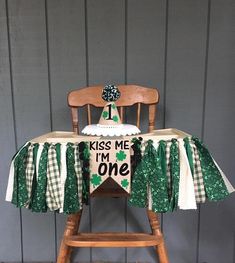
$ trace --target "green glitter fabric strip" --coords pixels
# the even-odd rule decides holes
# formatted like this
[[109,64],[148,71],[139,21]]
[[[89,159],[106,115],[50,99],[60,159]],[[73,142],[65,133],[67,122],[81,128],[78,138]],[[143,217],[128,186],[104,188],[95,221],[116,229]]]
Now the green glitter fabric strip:
[[65,184],[64,197],[64,212],[65,214],[69,214],[74,213],[80,210],[80,207],[78,195],[78,188],[76,172],[74,167],[75,163],[74,148],[72,144],[68,142],[67,147],[66,157],[67,169],[67,176]]
[[31,208],[33,212],[45,212],[47,211],[46,198],[47,178],[47,170],[48,154],[49,144],[47,143],[45,143],[40,157],[38,170],[38,174],[37,183],[35,188],[35,192],[32,199],[32,203]]
[[28,151],[28,149],[31,144],[32,143],[28,143],[21,149],[20,149],[18,154],[15,158],[14,163],[14,187],[13,185],[14,191],[13,189],[12,203],[18,207],[23,207],[27,204],[28,198],[28,193],[26,183],[26,174],[25,176],[26,168],[26,163]]
[[144,153],[144,155],[141,161],[138,166],[137,166],[133,177],[131,194],[130,196],[129,203],[134,206],[141,207],[147,207],[147,192],[148,178],[150,174],[152,171],[152,162],[153,162],[156,155],[156,151],[155,150],[155,156],[154,155],[153,157],[153,152],[152,150],[153,148],[151,140],[150,142],[149,140]]
[[89,185],[90,179],[90,175],[89,162],[90,156],[89,147],[87,142],[82,142],[80,143],[79,144],[80,158],[82,161],[82,195],[83,203],[87,204],[88,206],[89,202],[90,184]]
[[225,197],[229,195],[229,193],[222,177],[209,152],[205,145],[204,145],[198,138],[194,137],[192,138],[198,150],[200,159],[203,177],[207,198],[212,201],[218,201],[225,198]]
[[194,166],[193,157],[192,150],[190,145],[189,138],[187,137],[185,138],[184,139],[184,145],[186,152],[190,167],[192,175],[193,177],[194,175]]
[[152,199],[152,210],[155,212],[167,212],[169,208],[168,189],[168,181],[166,173],[166,142],[162,140],[160,140],[158,148],[156,153],[156,151],[152,144],[150,145],[149,149],[151,153],[152,161],[150,159],[150,167],[151,173],[149,173],[149,183],[151,191]]
[[170,163],[171,167],[170,171],[172,186],[172,191],[170,199],[169,208],[170,211],[176,210],[178,205],[179,187],[180,173],[180,169],[179,154],[178,143],[176,139],[172,139],[172,142],[170,148]]

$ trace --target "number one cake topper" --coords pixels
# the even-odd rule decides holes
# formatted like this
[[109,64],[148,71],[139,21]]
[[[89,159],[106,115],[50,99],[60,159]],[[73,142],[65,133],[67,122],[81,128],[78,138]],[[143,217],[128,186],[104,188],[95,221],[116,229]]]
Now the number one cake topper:
[[132,135],[140,133],[140,131],[136,126],[128,124],[122,124],[115,101],[116,101],[120,98],[121,94],[119,90],[116,86],[112,85],[108,85],[104,87],[101,95],[103,99],[107,102],[103,110],[98,124],[87,125],[82,131],[82,133],[87,135],[108,136],[119,136]]
[[122,123],[121,122],[117,108],[115,102],[117,100],[120,98],[120,92],[116,86],[112,85],[108,85],[104,87],[102,94],[102,98],[107,102],[102,112],[99,122],[100,125],[119,125]]

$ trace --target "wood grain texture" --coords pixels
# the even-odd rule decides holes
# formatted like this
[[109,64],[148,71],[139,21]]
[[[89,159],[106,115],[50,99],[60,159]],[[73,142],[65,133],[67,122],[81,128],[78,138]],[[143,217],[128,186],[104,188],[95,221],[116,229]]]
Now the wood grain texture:
[[[12,63],[12,72],[14,92],[15,112],[16,122],[17,140],[18,146],[22,145],[25,141],[36,136],[51,130],[50,123],[50,107],[48,81],[47,58],[45,26],[45,10],[44,1],[38,1],[14,0],[8,2],[9,12],[9,16]],[[55,243],[54,220],[54,215],[50,213],[46,214],[34,214],[25,209],[22,209],[22,225],[23,255],[25,261],[42,260],[55,260]]]
[[[0,71],[0,105],[1,109],[0,118],[0,129],[1,133],[0,146],[1,151],[0,168],[1,181],[0,186],[0,212],[1,216],[0,225],[0,234],[5,237],[0,239],[0,261],[16,261],[21,259],[21,237],[20,214],[19,209],[15,209],[10,203],[4,202],[6,189],[8,180],[9,169],[10,161],[16,149],[15,141],[13,111],[11,91],[10,68],[8,41],[7,22],[5,1],[1,0],[0,3]],[[14,254],[9,248],[14,246]]]
[[[234,73],[235,65],[234,49],[235,39],[234,29],[235,23],[235,5],[234,1],[220,1],[216,0],[211,2],[208,60],[208,67],[206,89],[205,121],[204,140],[213,155],[233,185],[235,185],[235,179],[234,175],[235,165],[234,159],[235,153],[235,139],[233,135],[233,131],[235,127],[235,123],[234,119],[235,111],[234,103],[235,93],[234,87],[235,83]],[[235,259],[235,235],[235,210],[234,208],[235,198],[234,194],[222,202],[216,203],[208,203],[201,208],[201,212],[199,248],[199,262],[206,262],[221,263],[219,262],[233,263]]]
[[[166,127],[176,127],[183,130],[200,137],[202,128],[204,81],[206,46],[207,12],[207,1],[180,0],[178,1],[169,1],[168,32],[168,45],[166,85],[166,101],[165,110],[166,108],[165,121]],[[163,229],[169,254],[170,260],[179,263],[185,262],[190,263],[195,263],[197,258],[198,224],[198,211],[176,211],[178,212],[163,214]]]

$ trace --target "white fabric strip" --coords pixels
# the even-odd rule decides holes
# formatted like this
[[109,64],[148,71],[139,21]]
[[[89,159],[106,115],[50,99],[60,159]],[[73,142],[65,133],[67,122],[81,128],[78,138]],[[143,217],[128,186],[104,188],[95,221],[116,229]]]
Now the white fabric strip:
[[13,191],[14,185],[14,163],[15,159],[23,148],[29,143],[27,141],[21,148],[15,156],[14,158],[11,162],[9,174],[8,181],[7,189],[6,194],[5,200],[9,202],[13,201],[12,200]]
[[220,173],[222,177],[222,179],[223,179],[229,193],[231,193],[235,191],[234,187],[232,185],[227,178],[224,173],[214,159],[212,158]]
[[148,209],[151,210],[152,210],[152,197],[151,188],[148,183],[147,187],[148,201]]
[[40,142],[37,154],[36,165],[36,177],[38,180],[38,175],[39,163],[41,156],[41,155],[44,145],[45,144],[41,143]]
[[190,167],[185,149],[183,140],[182,139],[178,139],[179,151],[180,171],[179,190],[178,205],[180,209],[197,209],[197,207],[195,197],[194,186],[193,179]]
[[64,203],[64,192],[65,182],[67,177],[67,173],[66,156],[66,148],[67,150],[66,144],[68,143],[61,143],[61,161],[60,165],[61,169],[60,174],[61,172],[61,196],[60,194],[61,198],[61,207],[59,211],[61,213],[63,213]]
[[10,168],[8,183],[6,194],[5,200],[11,202],[12,200],[13,191],[14,185],[14,162],[15,158],[14,158],[11,163]]

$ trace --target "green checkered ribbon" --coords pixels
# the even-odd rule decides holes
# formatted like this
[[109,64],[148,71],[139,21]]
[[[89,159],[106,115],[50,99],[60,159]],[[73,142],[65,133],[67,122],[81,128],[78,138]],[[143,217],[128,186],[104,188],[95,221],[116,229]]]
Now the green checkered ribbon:
[[58,157],[58,143],[57,145],[51,144],[48,150],[47,174],[47,182],[46,199],[47,205],[49,209],[53,211],[59,209],[61,206],[61,194],[60,173],[60,161]]
[[78,187],[77,174],[75,168],[75,160],[74,149],[73,144],[69,143],[68,142],[66,155],[67,171],[67,176],[65,184],[64,195],[64,212],[65,214],[69,214],[74,213],[80,210],[80,206],[78,194]]
[[198,151],[197,148],[191,139],[189,139],[189,141],[192,151],[192,155],[194,167],[193,178],[194,182],[195,198],[197,203],[204,203],[206,199],[206,195],[205,190],[203,176],[202,171],[201,164]]
[[26,206],[30,206],[28,207],[31,208],[31,201],[33,197],[34,191],[36,184],[36,163],[37,155],[39,144],[37,143],[35,144],[31,144],[29,147],[28,152],[28,156],[26,162],[26,183],[28,195],[28,201]]
[[78,197],[80,206],[80,209],[82,209],[82,164],[80,159],[80,155],[79,144],[75,144],[74,155],[75,162],[74,166],[77,179],[77,184],[78,188],[77,189],[78,193]]
[[172,186],[171,171],[170,154],[171,141],[166,141],[165,155],[166,163],[166,173],[168,181],[168,197],[170,200],[170,198],[172,194]]

